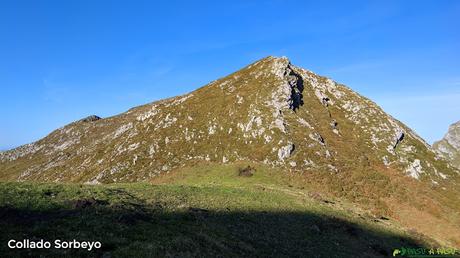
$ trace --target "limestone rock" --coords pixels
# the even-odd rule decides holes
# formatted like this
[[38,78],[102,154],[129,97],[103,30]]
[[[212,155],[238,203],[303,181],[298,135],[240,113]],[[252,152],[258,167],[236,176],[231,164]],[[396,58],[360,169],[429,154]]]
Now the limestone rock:
[[460,121],[459,121],[449,126],[448,132],[445,135],[443,139],[434,143],[433,147],[439,155],[445,158],[450,161],[451,161],[452,165],[460,169]]

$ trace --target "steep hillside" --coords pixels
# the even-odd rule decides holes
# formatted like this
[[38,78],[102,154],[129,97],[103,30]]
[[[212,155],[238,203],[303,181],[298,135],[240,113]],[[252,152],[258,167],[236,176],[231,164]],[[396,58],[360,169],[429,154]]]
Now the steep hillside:
[[[88,251],[84,249],[31,249],[8,249],[6,244],[0,245],[1,257],[322,257],[326,258],[365,257],[389,257],[395,248],[406,247],[420,248],[441,245],[411,230],[402,230],[396,221],[375,217],[349,204],[319,195],[308,195],[303,191],[287,187],[270,185],[272,174],[259,170],[254,174],[254,178],[238,177],[230,167],[223,166],[217,170],[207,166],[206,171],[212,170],[209,180],[223,170],[226,178],[226,185],[209,185],[196,182],[191,185],[177,184],[152,185],[136,183],[89,186],[66,184],[0,183],[0,242],[5,243],[10,239],[44,239],[53,243],[56,238],[66,242],[75,239],[82,241],[101,241],[101,248]],[[261,183],[257,179],[267,176]]]
[[460,188],[459,171],[452,167],[408,127],[390,116],[374,103],[341,84],[291,64],[287,58],[268,57],[188,94],[137,107],[117,116],[102,119],[92,116],[70,124],[53,132],[39,141],[0,154],[0,180],[8,181],[71,182],[91,184],[128,182],[155,182],[170,179],[174,182],[183,171],[188,171],[206,164],[235,164],[261,166],[276,169],[282,177],[293,177],[296,187],[323,193],[352,202],[378,216],[385,216],[397,220],[404,227],[411,228],[444,242],[459,245],[460,222],[458,193]]
[[437,162],[435,154],[426,143],[408,128],[382,111],[377,105],[344,86],[308,71],[294,66],[285,58],[267,57],[237,72],[183,96],[163,100],[132,109],[125,113],[105,119],[94,116],[75,122],[57,130],[41,140],[1,154],[2,178],[12,180],[68,181],[77,182],[119,182],[144,181],[168,171],[200,161],[207,161],[224,163],[240,160],[250,160],[300,171],[311,171],[318,170],[338,173],[361,166],[374,166],[397,169],[413,178],[441,183],[453,175],[444,162]]
[[433,148],[442,156],[452,162],[453,166],[460,169],[460,120],[450,126],[448,131],[442,140],[438,141],[433,144]]

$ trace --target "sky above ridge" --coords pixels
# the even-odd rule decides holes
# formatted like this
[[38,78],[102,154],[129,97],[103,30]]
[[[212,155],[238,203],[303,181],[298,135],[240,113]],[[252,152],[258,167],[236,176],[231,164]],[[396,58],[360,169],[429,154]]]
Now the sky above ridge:
[[343,83],[379,104],[386,111],[412,128],[430,143],[442,137],[451,123],[460,120],[460,1],[433,0],[429,1],[169,1],[88,1],[84,0],[54,1],[42,1],[2,0],[0,7],[0,151],[37,140],[55,129],[75,120],[94,114],[105,117],[121,113],[132,107],[163,98],[186,93],[268,55],[288,56],[292,63]]

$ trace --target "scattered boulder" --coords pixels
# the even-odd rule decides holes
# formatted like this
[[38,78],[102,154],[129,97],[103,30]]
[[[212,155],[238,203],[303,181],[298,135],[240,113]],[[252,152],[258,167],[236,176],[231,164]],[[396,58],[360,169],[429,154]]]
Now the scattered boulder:
[[291,143],[288,144],[288,145],[281,147],[278,151],[278,156],[281,161],[285,160],[284,159],[289,157],[293,153],[295,149],[295,145]]
[[315,132],[314,133],[310,133],[309,136],[312,140],[314,140],[318,142],[322,145],[325,145],[325,141],[324,139],[319,133]]
[[337,129],[338,123],[335,119],[333,119],[330,124],[331,128],[333,129]]
[[240,168],[239,170],[239,174],[237,175],[244,177],[249,177],[253,176],[253,175],[256,170],[255,168],[248,165],[248,166],[244,168]]

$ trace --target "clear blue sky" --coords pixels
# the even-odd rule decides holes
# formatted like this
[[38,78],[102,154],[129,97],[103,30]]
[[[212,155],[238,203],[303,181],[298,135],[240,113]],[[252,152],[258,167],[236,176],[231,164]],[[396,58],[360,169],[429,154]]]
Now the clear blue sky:
[[449,124],[460,119],[460,1],[270,1],[134,1],[88,1],[80,0],[58,1],[41,1],[1,0],[0,6],[0,149],[5,149],[33,141],[70,122],[92,114],[106,117],[122,112],[134,106],[190,91],[267,55],[288,56],[293,63],[339,81],[377,102],[388,112],[410,126],[429,142],[442,137]]

